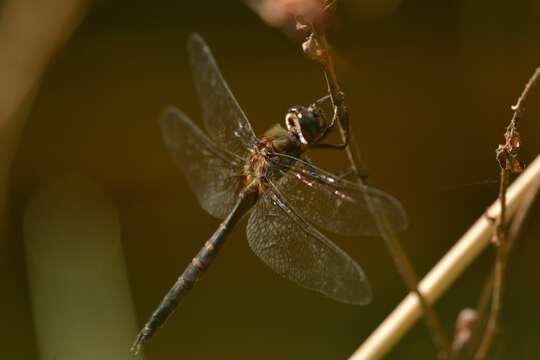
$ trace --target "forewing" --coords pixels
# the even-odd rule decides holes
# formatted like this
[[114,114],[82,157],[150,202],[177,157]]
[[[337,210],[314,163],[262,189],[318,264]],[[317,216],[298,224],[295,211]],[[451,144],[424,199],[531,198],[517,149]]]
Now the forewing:
[[171,107],[164,111],[160,120],[162,134],[165,144],[171,153],[177,165],[181,170],[192,190],[195,194],[202,208],[212,215],[218,218],[225,218],[234,206],[239,188],[241,160],[224,150],[220,149],[184,114],[176,108]]
[[249,148],[256,142],[256,137],[248,120],[222,76],[209,48],[200,35],[192,34],[188,41],[188,48],[194,80],[200,99],[205,127],[211,139],[221,146],[244,158]]
[[266,264],[276,272],[305,288],[319,292],[337,301],[354,304],[368,304],[371,299],[371,291],[367,278],[357,263],[322,234],[303,220],[282,201],[276,193],[269,189],[260,198],[248,221],[247,230],[247,236],[250,247]]
[[299,159],[293,162],[280,160],[273,162],[276,168],[273,174],[274,179],[271,180],[289,204],[298,214],[317,226],[341,235],[354,236],[358,235],[369,236],[379,236],[379,232],[371,212],[366,201],[366,197],[370,198],[372,204],[378,213],[384,216],[391,230],[397,232],[404,230],[408,225],[407,215],[400,202],[390,195],[372,187],[362,186],[329,173],[305,161]]

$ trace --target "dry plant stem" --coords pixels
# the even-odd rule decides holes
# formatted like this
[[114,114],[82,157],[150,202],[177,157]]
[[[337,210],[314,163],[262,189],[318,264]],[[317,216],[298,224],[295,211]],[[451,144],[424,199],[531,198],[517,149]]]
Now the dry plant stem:
[[505,203],[506,189],[509,175],[514,169],[516,165],[519,172],[521,165],[517,157],[517,151],[520,145],[519,134],[517,130],[517,125],[525,110],[525,105],[531,90],[534,86],[540,76],[540,67],[538,67],[528,81],[517,102],[512,108],[514,113],[505,133],[506,143],[498,147],[497,156],[501,168],[499,198],[501,203],[501,212],[499,217],[496,222],[495,234],[494,238],[497,249],[493,279],[491,305],[485,330],[478,349],[475,355],[475,360],[483,360],[487,355],[496,332],[498,319],[501,307],[504,276],[507,260],[507,249],[508,245],[507,232],[505,213]]
[[[517,238],[518,238],[524,222],[533,203],[540,189],[540,178],[531,190],[527,195],[523,203],[512,222],[507,236],[508,240],[506,255],[510,252]],[[529,80],[521,94],[516,105],[512,106],[514,113],[509,125],[507,131],[517,126],[517,122],[523,114],[525,102],[526,101],[531,90],[534,86],[540,76],[540,67],[538,67]],[[480,313],[484,312],[489,299],[492,286],[494,273],[492,271],[484,288],[477,308]]]
[[535,86],[538,81],[540,77],[540,67],[536,68],[533,74],[528,81],[517,102],[513,107],[512,105],[512,110],[514,110],[514,114],[510,124],[516,124],[518,120],[520,120],[523,115],[525,109],[525,105],[531,90]]
[[[519,237],[531,208],[537,196],[540,189],[540,177],[539,177],[526,195],[522,203],[512,221],[507,236],[506,257],[508,257],[516,241]],[[491,273],[490,273],[482,291],[477,307],[477,312],[481,318],[484,318],[487,311],[492,292],[495,273],[495,269],[494,267]],[[477,330],[481,330],[480,326]]]
[[[507,243],[506,256],[508,256],[520,235],[525,222],[532,206],[537,198],[540,188],[540,176],[532,186],[530,190],[526,195],[521,205],[517,211],[511,223],[507,236]],[[479,313],[485,312],[490,296],[491,289],[493,284],[493,279],[494,273],[489,274],[489,278],[483,291],[478,304],[477,309]]]
[[[365,200],[391,256],[400,274],[409,290],[415,293],[426,317],[426,323],[441,358],[447,358],[450,353],[450,343],[443,326],[439,318],[431,305],[423,296],[418,287],[418,277],[396,234],[391,230],[387,221],[371,200],[369,196],[365,196]],[[338,125],[344,142],[349,126],[349,119],[342,92],[340,88],[324,31],[313,26],[313,35],[318,43],[318,47],[321,51],[322,56],[320,62],[323,66],[328,87],[332,102],[338,113]],[[360,153],[353,137],[349,134],[348,145],[345,150],[353,171],[357,177],[360,184],[364,184],[367,177],[367,169],[361,160]]]
[[480,360],[485,358],[492,342],[496,329],[502,303],[502,294],[506,264],[507,252],[506,219],[506,189],[509,175],[507,170],[501,168],[501,178],[499,196],[501,207],[500,215],[497,221],[495,232],[497,250],[492,285],[491,306],[484,334],[482,337],[479,347],[475,355],[475,359]]
[[[493,227],[492,222],[483,214],[423,279],[419,284],[419,288],[430,303],[435,302],[455,281],[470,264],[490,243]],[[372,360],[382,358],[416,322],[422,314],[422,308],[415,294],[409,294],[370,336],[350,358],[354,360]],[[511,218],[537,183],[540,176],[540,156],[538,156],[514,182],[508,189],[506,196],[506,217]],[[488,209],[487,214],[492,218],[498,217],[500,213],[500,203],[498,200]]]

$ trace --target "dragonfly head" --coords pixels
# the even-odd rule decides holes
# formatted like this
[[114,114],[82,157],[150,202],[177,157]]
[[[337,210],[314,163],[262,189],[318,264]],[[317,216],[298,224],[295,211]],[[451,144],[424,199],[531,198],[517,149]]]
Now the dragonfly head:
[[299,139],[302,144],[307,145],[317,141],[325,129],[325,120],[323,114],[318,108],[312,107],[306,107],[298,105],[289,108],[289,109],[285,117],[286,126],[288,131],[292,133]]

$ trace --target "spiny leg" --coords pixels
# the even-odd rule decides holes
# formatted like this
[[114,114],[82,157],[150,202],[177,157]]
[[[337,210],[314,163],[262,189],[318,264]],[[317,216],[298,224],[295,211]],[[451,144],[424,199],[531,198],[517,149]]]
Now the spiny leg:
[[[335,144],[322,143],[318,142],[313,145],[312,144],[312,148],[319,148],[336,149],[340,149],[338,150],[344,149],[348,146],[349,140],[349,123],[347,118],[346,121],[342,121],[344,124],[343,128],[344,134],[344,142]],[[333,106],[333,114],[332,119],[326,128],[324,132],[321,137],[322,140],[327,134],[329,130],[333,128],[338,120],[338,110],[337,106]]]

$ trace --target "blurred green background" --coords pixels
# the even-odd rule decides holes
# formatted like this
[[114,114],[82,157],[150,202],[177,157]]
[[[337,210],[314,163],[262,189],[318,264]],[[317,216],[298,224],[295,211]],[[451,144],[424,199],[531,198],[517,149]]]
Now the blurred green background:
[[[21,138],[11,173],[9,195],[9,235],[2,240],[0,315],[0,347],[6,359],[34,359],[38,358],[26,274],[21,226],[29,201],[39,186],[64,173],[79,173],[99,184],[114,203],[119,215],[122,241],[137,318],[141,325],[219,222],[199,208],[195,198],[163,147],[156,119],[164,105],[176,105],[199,123],[199,107],[184,45],[189,32],[200,32],[209,44],[227,80],[258,134],[283,118],[288,105],[309,103],[324,94],[325,86],[320,69],[302,56],[299,43],[263,23],[249,8],[239,1],[103,0],[97,2],[47,70]],[[510,109],[534,68],[540,65],[540,2],[535,0],[503,1],[442,1],[414,0],[376,1],[343,2],[329,38],[337,54],[338,74],[347,95],[353,129],[372,174],[372,183],[398,197],[409,211],[410,227],[401,237],[418,273],[424,275],[496,197],[498,168],[493,153],[511,116]],[[361,307],[343,305],[304,290],[274,274],[248,249],[243,222],[234,232],[211,268],[145,350],[147,359],[299,359],[342,359],[350,355],[407,293],[380,238],[332,238],[364,267],[375,293],[372,305]],[[495,342],[496,358],[529,359],[539,358],[540,292],[538,285],[539,225],[540,206],[536,206],[511,258],[499,335]],[[468,270],[436,306],[450,332],[459,310],[475,305],[494,255],[491,248]],[[533,93],[527,114],[520,126],[523,144],[520,158],[529,163],[540,150],[540,93]],[[389,359],[427,359],[436,357],[425,327],[420,323],[392,350]],[[336,161],[336,152],[317,154],[318,163],[336,172],[346,161]],[[70,326],[85,327],[84,321]]]

